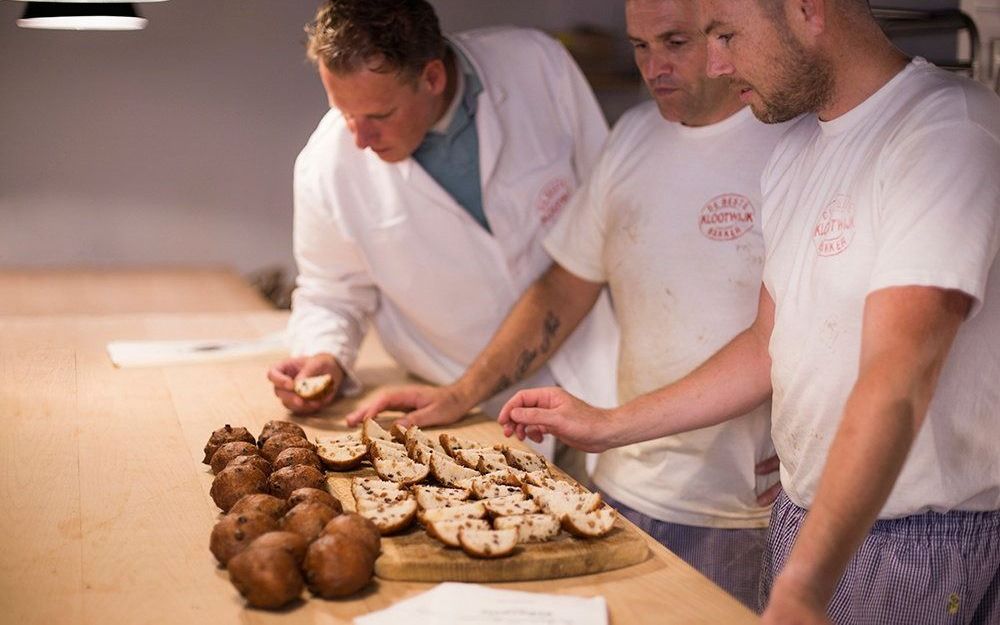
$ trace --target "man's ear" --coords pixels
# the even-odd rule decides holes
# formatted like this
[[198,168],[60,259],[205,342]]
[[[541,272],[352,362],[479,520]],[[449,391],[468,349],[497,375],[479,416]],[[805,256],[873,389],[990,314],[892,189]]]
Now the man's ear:
[[435,59],[428,62],[423,69],[420,79],[421,83],[435,96],[440,95],[444,92],[447,86],[447,70],[444,62],[440,59]]
[[830,0],[790,0],[791,7],[787,16],[793,29],[801,33],[815,37],[821,35],[827,28],[827,12],[834,9],[834,2]]

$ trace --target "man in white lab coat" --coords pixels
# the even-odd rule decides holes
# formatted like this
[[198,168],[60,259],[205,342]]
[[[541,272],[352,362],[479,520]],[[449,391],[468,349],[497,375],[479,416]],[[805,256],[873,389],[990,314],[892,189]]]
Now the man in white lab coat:
[[[483,348],[520,295],[552,262],[540,243],[573,192],[589,174],[607,135],[607,125],[584,78],[563,47],[543,33],[526,29],[495,28],[442,37],[433,9],[424,1],[330,0],[321,7],[309,30],[308,56],[315,62],[331,106],[296,162],[294,244],[299,273],[289,326],[293,356],[268,371],[277,395],[293,413],[312,413],[360,387],[353,372],[358,346],[372,321],[387,351],[408,371],[437,385],[453,382]],[[485,408],[493,414],[517,386],[555,383],[605,406],[614,402],[617,331],[606,296],[542,370],[520,381],[518,374],[500,381]],[[335,383],[321,399],[305,400],[292,391],[295,378],[330,373]],[[536,356],[549,356],[551,341],[544,341],[524,354],[524,372]]]

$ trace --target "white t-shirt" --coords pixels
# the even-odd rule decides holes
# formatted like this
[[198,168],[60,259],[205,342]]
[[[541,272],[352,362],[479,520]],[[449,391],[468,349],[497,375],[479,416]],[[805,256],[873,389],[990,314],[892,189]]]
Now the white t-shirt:
[[[567,206],[566,213],[545,241],[545,248],[562,267],[587,280],[608,283],[621,331],[618,385],[620,403],[682,378],[748,326],[756,316],[764,250],[759,217],[759,176],[785,126],[768,126],[757,121],[747,108],[714,125],[693,128],[665,121],[652,101],[632,109],[618,122],[591,177]],[[600,454],[593,481],[614,498],[655,519],[688,525],[729,528],[767,526],[768,509],[756,505],[755,494],[770,484],[754,475],[754,464],[774,454],[769,437],[769,407],[765,405],[734,421],[714,427],[619,448]]]
[[782,483],[793,503],[809,508],[858,371],[865,296],[885,287],[915,285],[961,290],[976,299],[970,318],[962,325],[944,367],[925,422],[880,517],[893,518],[929,511],[1000,509],[1000,303],[1000,267],[996,264],[1000,237],[1000,100],[985,88],[916,59],[876,93],[844,115],[824,124],[811,115],[798,121],[779,144],[762,179],[766,248],[765,283],[777,306],[771,344],[773,396],[772,434],[782,462]]

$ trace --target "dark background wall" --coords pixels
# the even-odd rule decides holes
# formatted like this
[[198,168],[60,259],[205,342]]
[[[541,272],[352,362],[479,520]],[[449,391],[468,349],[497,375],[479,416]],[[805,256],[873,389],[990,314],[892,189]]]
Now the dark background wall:
[[[213,264],[228,265],[246,273],[273,264],[291,269],[291,168],[295,156],[326,109],[323,91],[302,56],[302,27],[314,12],[315,0],[174,0],[139,6],[150,23],[145,31],[118,33],[25,30],[14,26],[24,7],[20,2],[0,1],[0,266]],[[458,30],[489,24],[522,24],[563,32],[580,23],[595,24],[621,38],[625,32],[621,3],[614,0],[435,0],[444,28]],[[628,82],[611,84],[601,95],[613,116],[642,93]]]

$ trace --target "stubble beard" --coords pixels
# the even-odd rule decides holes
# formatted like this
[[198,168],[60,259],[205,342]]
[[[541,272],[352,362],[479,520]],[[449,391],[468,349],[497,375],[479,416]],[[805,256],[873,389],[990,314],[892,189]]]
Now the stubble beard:
[[778,75],[775,88],[765,95],[757,91],[762,103],[758,106],[751,105],[754,114],[762,122],[771,124],[787,121],[807,112],[819,111],[831,100],[833,89],[833,73],[829,62],[824,58],[805,49],[786,32],[781,35],[782,43],[782,51],[779,57],[774,59]]

